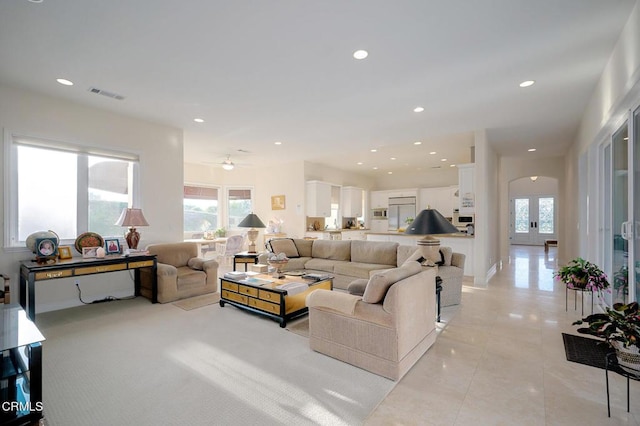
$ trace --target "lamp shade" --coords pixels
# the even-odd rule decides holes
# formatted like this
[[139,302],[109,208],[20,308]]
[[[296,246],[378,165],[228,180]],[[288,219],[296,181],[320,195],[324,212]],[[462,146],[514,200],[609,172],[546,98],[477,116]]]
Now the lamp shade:
[[149,226],[149,225],[144,216],[141,209],[133,208],[124,208],[119,218],[114,225],[121,226],[128,226],[132,227],[141,226]]
[[425,209],[420,212],[412,223],[408,225],[404,234],[427,235],[433,235],[455,233],[459,233],[458,229],[435,209]]
[[256,214],[252,213],[251,213],[245,217],[238,225],[238,227],[243,228],[263,228],[267,227],[264,224]]

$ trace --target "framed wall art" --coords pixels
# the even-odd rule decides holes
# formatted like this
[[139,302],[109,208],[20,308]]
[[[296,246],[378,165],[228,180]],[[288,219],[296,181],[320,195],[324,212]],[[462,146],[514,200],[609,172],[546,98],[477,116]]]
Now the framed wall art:
[[97,256],[97,251],[98,247],[82,247],[82,257],[85,258],[96,258]]
[[284,210],[285,208],[285,195],[277,195],[271,197],[271,206],[272,210]]

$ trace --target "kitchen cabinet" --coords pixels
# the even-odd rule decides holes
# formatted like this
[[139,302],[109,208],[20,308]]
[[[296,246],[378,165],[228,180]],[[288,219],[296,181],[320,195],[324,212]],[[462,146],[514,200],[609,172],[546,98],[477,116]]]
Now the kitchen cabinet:
[[346,231],[342,231],[342,240],[366,240],[366,232],[368,231],[362,230],[344,230]]
[[452,217],[454,209],[459,209],[459,204],[458,198],[456,194],[459,188],[456,186],[446,187],[426,188],[420,189],[419,205],[418,212],[429,207],[436,210],[446,217]]
[[388,191],[370,191],[370,205],[371,209],[382,208],[388,208]]
[[312,217],[331,217],[331,195],[332,187],[329,183],[318,181],[307,181],[306,186],[306,215]]
[[459,210],[460,214],[471,214],[475,213],[475,191],[474,187],[475,171],[475,164],[458,164],[459,178]]
[[363,189],[355,187],[342,187],[341,192],[341,205],[342,217],[357,218],[363,216]]

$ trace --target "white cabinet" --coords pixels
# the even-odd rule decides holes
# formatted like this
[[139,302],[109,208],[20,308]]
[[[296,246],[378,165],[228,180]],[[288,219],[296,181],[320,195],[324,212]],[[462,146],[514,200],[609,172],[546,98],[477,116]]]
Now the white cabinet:
[[382,208],[388,208],[388,191],[370,191],[370,205],[371,209]]
[[341,205],[342,217],[358,218],[363,216],[363,189],[355,187],[342,187],[341,192]]
[[307,181],[306,186],[306,215],[313,217],[331,217],[331,184],[319,181]]
[[454,209],[459,209],[459,203],[458,198],[455,194],[459,188],[452,186],[448,187],[424,188],[420,190],[419,203],[418,210],[429,208],[435,209],[446,217],[452,217]]
[[471,214],[475,212],[475,197],[474,180],[475,176],[474,169],[475,164],[462,164],[458,165],[459,175],[459,212],[462,214]]

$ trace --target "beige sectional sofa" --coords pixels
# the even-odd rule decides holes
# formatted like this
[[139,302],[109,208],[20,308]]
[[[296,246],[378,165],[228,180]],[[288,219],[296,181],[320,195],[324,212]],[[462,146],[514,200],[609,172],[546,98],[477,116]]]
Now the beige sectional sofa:
[[[351,240],[313,240],[289,238],[270,239],[267,249],[275,253],[285,253],[290,259],[284,270],[310,270],[330,273],[334,276],[333,285],[335,289],[347,290],[350,283],[357,279],[368,279],[377,272],[403,265],[407,260],[416,260],[421,257],[417,246],[407,246],[392,242],[382,242]],[[441,297],[441,306],[460,304],[465,256],[459,253],[452,253],[451,248],[441,247],[444,264],[438,267],[438,275],[443,279]],[[267,254],[262,254],[259,258],[260,263],[267,264]]]
[[306,296],[309,310],[309,341],[311,349],[393,380],[399,380],[429,348],[435,341],[435,268],[424,269],[418,262],[410,261],[400,267],[373,274],[369,280],[362,296],[326,290],[317,290]]

